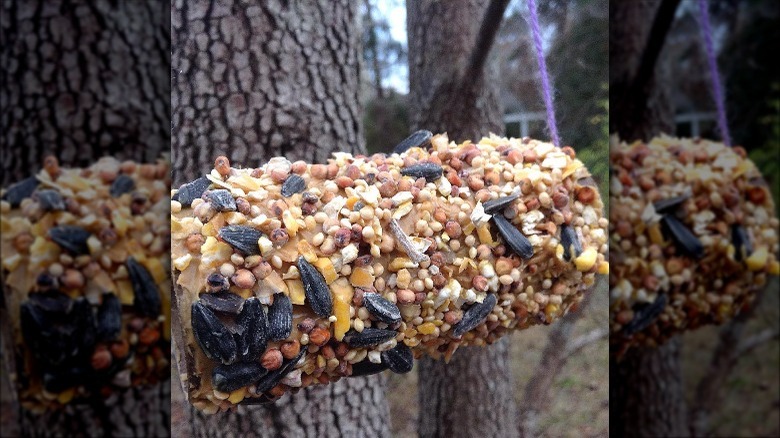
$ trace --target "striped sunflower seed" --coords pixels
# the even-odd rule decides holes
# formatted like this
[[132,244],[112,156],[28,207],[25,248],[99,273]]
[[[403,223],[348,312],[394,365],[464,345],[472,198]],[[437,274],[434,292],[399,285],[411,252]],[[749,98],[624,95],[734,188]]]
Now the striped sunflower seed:
[[582,247],[578,237],[574,228],[562,223],[560,227],[561,234],[560,239],[561,239],[561,243],[564,249],[563,254],[565,260],[568,261],[572,259],[572,252],[575,258],[578,257],[582,252]]
[[674,216],[667,214],[662,217],[662,222],[676,244],[677,247],[684,253],[694,258],[699,259],[704,256],[704,249],[702,244],[698,238],[681,222]]
[[280,368],[267,374],[255,383],[258,392],[266,392],[274,387],[288,374],[293,370],[301,358],[306,354],[307,350],[303,349],[293,358],[289,360],[285,360]]
[[297,265],[304,287],[305,296],[313,311],[318,315],[322,317],[329,317],[332,312],[332,299],[330,290],[322,274],[301,255],[297,260]]
[[197,179],[189,183],[182,185],[172,199],[181,203],[182,207],[190,207],[194,199],[201,198],[203,194],[212,182],[204,176]]
[[391,371],[398,374],[402,374],[410,372],[412,370],[414,361],[414,356],[410,348],[404,343],[402,342],[392,349],[384,351],[381,354],[382,363],[385,363]]
[[51,211],[64,211],[66,207],[63,199],[59,192],[55,190],[48,189],[46,190],[42,190],[36,191],[33,195],[33,199],[35,199],[43,210],[48,212]]
[[519,194],[515,193],[507,196],[501,197],[487,201],[483,204],[483,208],[485,213],[490,215],[497,214],[501,214],[505,208],[511,205],[515,201],[519,198]]
[[244,302],[241,312],[236,319],[236,323],[239,327],[240,333],[237,339],[237,344],[240,360],[245,361],[256,361],[265,350],[267,346],[268,336],[268,322],[262,305],[256,297],[251,297]]
[[109,192],[112,197],[119,197],[124,194],[130,192],[135,189],[136,184],[132,177],[125,175],[119,175],[113,182],[110,187]]
[[122,322],[121,315],[121,304],[116,295],[112,293],[104,293],[102,297],[102,302],[98,310],[97,320],[98,334],[98,338],[102,341],[109,341],[114,340],[120,335]]
[[286,198],[298,193],[302,192],[306,188],[306,184],[304,179],[300,175],[292,174],[287,177],[282,185],[281,190],[281,195]]
[[386,370],[390,368],[384,360],[380,363],[374,363],[366,359],[360,362],[356,363],[352,365],[352,372],[349,377],[357,377],[370,375],[377,374]]
[[161,313],[161,300],[157,286],[153,278],[147,269],[131,256],[126,260],[126,265],[134,291],[134,306],[138,313],[144,316],[155,317]]
[[353,329],[350,330],[344,335],[343,340],[348,346],[356,348],[375,346],[394,338],[399,334],[393,330],[375,328],[371,327],[365,327],[361,333]]
[[229,225],[220,229],[218,233],[219,237],[235,249],[247,256],[252,255],[260,255],[261,253],[258,242],[263,233],[256,229],[248,226],[238,225]]
[[37,177],[31,177],[22,180],[8,187],[7,191],[3,195],[2,199],[10,203],[12,208],[17,208],[25,198],[30,198],[39,184]]
[[372,316],[379,320],[388,324],[393,324],[401,321],[401,316],[400,309],[393,303],[384,298],[377,293],[368,293],[364,295],[363,304]]
[[528,239],[513,225],[502,215],[493,215],[492,219],[496,225],[500,234],[509,248],[518,255],[526,260],[533,256],[533,247]]
[[746,229],[741,225],[735,223],[732,227],[732,243],[735,249],[735,258],[738,262],[748,258],[753,251],[751,241]]
[[219,391],[228,393],[243,387],[248,386],[257,381],[269,372],[257,362],[241,362],[230,365],[219,365],[215,367],[212,373],[212,380],[214,388]]
[[206,197],[213,207],[218,212],[231,212],[237,210],[237,206],[235,200],[230,192],[225,189],[215,189],[206,193]]
[[201,294],[199,298],[201,303],[213,311],[221,313],[237,315],[242,311],[242,307],[244,304],[244,299],[240,296],[228,291],[222,291],[218,292]]
[[293,312],[292,305],[290,298],[283,294],[276,294],[272,305],[268,309],[268,338],[272,341],[277,341],[285,339],[289,337],[291,333]]
[[452,336],[457,338],[480,325],[485,320],[497,303],[497,297],[493,294],[488,294],[482,303],[476,303],[467,310],[464,313],[461,321],[453,326]]
[[393,151],[398,154],[400,154],[414,147],[425,148],[430,144],[430,141],[433,135],[431,131],[425,130],[418,130],[402,141],[394,147]]
[[652,303],[638,303],[634,305],[634,318],[622,328],[623,333],[628,336],[635,334],[645,329],[651,325],[663,311],[667,303],[667,299],[666,294],[659,294]]
[[213,360],[217,360],[224,364],[228,365],[234,363],[237,358],[237,346],[232,335],[225,325],[221,322],[213,312],[198,301],[193,304],[191,310],[191,316],[193,332],[196,340],[207,357]]
[[49,230],[49,237],[58,245],[73,256],[84,255],[89,254],[89,249],[87,243],[88,238],[92,235],[89,231],[79,226],[67,225],[59,225]]
[[421,162],[401,169],[400,173],[405,176],[410,176],[415,178],[425,178],[426,182],[433,182],[442,177],[443,169],[441,166],[431,162]]

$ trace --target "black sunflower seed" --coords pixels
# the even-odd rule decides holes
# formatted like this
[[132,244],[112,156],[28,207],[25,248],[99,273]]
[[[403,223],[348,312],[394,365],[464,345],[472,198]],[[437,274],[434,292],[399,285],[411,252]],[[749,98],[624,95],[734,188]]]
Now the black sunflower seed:
[[496,214],[500,214],[504,209],[510,205],[519,198],[519,194],[511,194],[511,195],[500,197],[496,199],[492,199],[484,203],[483,206],[484,212],[491,215]]
[[72,255],[76,256],[89,254],[89,249],[87,243],[88,238],[92,235],[90,232],[79,226],[65,225],[59,225],[49,230],[49,235],[51,239],[63,249]]
[[204,176],[189,183],[182,185],[172,199],[180,202],[183,207],[190,207],[194,199],[201,198],[206,189],[207,189],[212,182]]
[[654,202],[653,206],[656,212],[660,213],[673,208],[677,207],[690,198],[690,195],[683,195],[665,199]]
[[251,361],[259,359],[260,355],[265,351],[268,339],[268,325],[266,316],[262,305],[258,299],[254,297],[250,297],[244,304],[240,314],[236,319],[236,323],[240,329],[240,333],[237,340],[238,352],[240,360],[245,361]]
[[401,316],[400,309],[394,304],[377,293],[368,293],[364,295],[363,304],[372,316],[373,316],[378,320],[388,324],[392,324],[401,321]]
[[493,215],[492,219],[496,225],[500,234],[507,245],[511,250],[524,259],[530,259],[533,255],[533,247],[528,239],[513,225],[502,215]]
[[253,255],[260,255],[261,253],[258,242],[263,233],[256,229],[248,226],[238,225],[229,225],[220,229],[218,233],[220,238],[237,250],[246,256]]
[[199,296],[201,303],[213,311],[223,313],[237,315],[240,313],[244,304],[244,299],[240,296],[228,291],[220,291],[222,292],[204,293]]
[[303,283],[306,298],[314,312],[321,317],[329,317],[332,312],[332,299],[330,290],[322,274],[301,255],[296,263]]
[[43,384],[46,391],[53,393],[59,393],[64,391],[67,389],[87,383],[91,373],[87,368],[79,367],[70,367],[65,369],[44,373],[43,378]]
[[435,163],[427,162],[421,162],[401,169],[401,174],[405,176],[410,176],[416,178],[425,178],[426,182],[432,182],[438,180],[443,175],[443,168]]
[[560,225],[561,237],[561,243],[564,249],[563,255],[565,260],[568,261],[572,259],[572,249],[575,258],[579,256],[582,252],[582,247],[574,228],[564,224]]
[[36,177],[29,177],[10,186],[3,195],[2,200],[9,202],[12,208],[18,207],[24,199],[29,198],[38,186],[39,182]]
[[395,146],[393,149],[394,152],[400,154],[414,147],[425,148],[430,144],[430,141],[433,135],[430,131],[426,130],[420,130],[415,132]]
[[191,315],[193,332],[196,340],[207,357],[213,360],[217,360],[226,365],[236,362],[237,356],[237,346],[233,336],[227,328],[217,317],[213,312],[198,301],[192,304]]
[[356,377],[377,374],[390,368],[384,360],[380,363],[373,363],[366,359],[360,362],[356,363],[352,365],[352,373],[349,377]]
[[268,336],[270,340],[275,341],[283,340],[290,336],[292,328],[292,321],[293,313],[292,304],[289,298],[283,294],[276,294],[272,305],[268,309]]
[[41,208],[45,211],[61,211],[65,210],[65,203],[60,193],[55,190],[48,189],[46,190],[41,190],[37,191],[33,194],[33,198],[38,202]]
[[634,318],[622,328],[623,333],[628,336],[635,334],[645,329],[651,325],[663,311],[667,302],[667,298],[665,294],[659,294],[652,303],[638,303],[633,306],[634,314]]
[[156,283],[148,270],[131,256],[126,260],[126,265],[130,278],[134,293],[134,307],[139,314],[150,317],[157,317],[161,311],[161,298]]
[[704,250],[703,246],[697,237],[681,222],[676,217],[667,214],[662,217],[662,222],[665,226],[665,228],[671,236],[679,250],[688,255],[694,258],[699,259],[704,256]]
[[88,357],[93,351],[97,338],[97,322],[94,311],[92,306],[86,298],[81,297],[75,300],[70,316],[75,329],[72,339],[76,344],[76,350],[73,355],[79,354]]
[[229,191],[225,189],[218,189],[207,192],[206,196],[213,207],[218,212],[231,212],[237,210],[237,206],[235,199]]
[[287,177],[282,185],[281,190],[281,195],[284,197],[289,197],[294,194],[302,192],[306,188],[306,184],[304,179],[300,175],[292,174]]
[[215,367],[212,373],[212,377],[213,387],[219,391],[228,393],[243,387],[248,386],[257,381],[269,372],[257,362],[241,362],[230,365],[219,365]]
[[359,348],[379,345],[397,336],[398,332],[393,330],[368,327],[361,332],[351,329],[344,335],[343,340],[349,347]]
[[485,320],[497,303],[497,297],[493,294],[488,294],[482,303],[476,303],[464,312],[461,321],[453,326],[452,336],[457,338],[480,325]]
[[255,383],[258,392],[266,392],[274,387],[288,374],[294,370],[297,364],[307,351],[307,349],[303,349],[297,356],[289,360],[285,360],[280,368],[267,374]]
[[73,300],[67,295],[55,290],[48,291],[29,294],[29,302],[33,304],[42,310],[47,313],[58,314],[62,315],[68,313],[72,309]]
[[735,258],[737,261],[741,261],[749,257],[753,250],[749,235],[744,227],[738,224],[734,224],[732,227],[732,243],[735,249]]
[[122,174],[117,177],[113,182],[109,190],[109,192],[112,197],[119,197],[124,194],[130,192],[135,189],[135,182],[132,177]]
[[98,332],[98,338],[103,341],[110,341],[116,339],[120,334],[122,322],[121,315],[121,304],[116,295],[112,293],[104,293],[101,304],[98,310],[97,322]]
[[412,351],[405,343],[401,342],[394,348],[381,353],[382,362],[387,364],[388,368],[393,372],[399,374],[409,373],[413,368],[414,358]]

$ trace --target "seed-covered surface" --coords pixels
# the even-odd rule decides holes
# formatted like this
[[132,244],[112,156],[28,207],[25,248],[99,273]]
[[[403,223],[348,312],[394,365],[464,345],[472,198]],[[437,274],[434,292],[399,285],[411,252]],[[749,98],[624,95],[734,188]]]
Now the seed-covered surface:
[[[212,212],[208,198],[193,200],[190,209],[172,200],[172,258],[178,286],[176,297],[182,335],[179,364],[186,394],[197,408],[210,413],[226,410],[240,403],[249,404],[274,400],[285,392],[354,375],[372,374],[384,370],[409,372],[415,355],[449,358],[462,345],[487,345],[512,330],[553,322],[579,301],[598,273],[608,273],[606,219],[601,217],[602,203],[583,164],[548,143],[527,139],[483,138],[478,144],[450,142],[440,134],[401,154],[361,156],[338,153],[326,164],[293,163],[277,157],[258,169],[231,168],[224,156],[208,176],[211,191],[222,189],[234,196],[239,211]],[[219,362],[208,358],[192,333],[189,308],[206,294],[225,289],[243,300],[257,300],[267,314],[268,340],[258,360],[269,374],[228,394],[215,389],[212,374]],[[224,230],[242,226],[256,231],[252,252],[244,252]],[[225,312],[219,316],[229,330],[243,333],[236,316]],[[295,174],[305,183],[301,192],[291,193],[283,186]],[[570,255],[565,259],[561,231],[564,225],[570,229]]]
[[21,405],[33,411],[51,410],[90,397],[109,397],[114,392],[128,387],[155,383],[170,376],[170,301],[169,170],[168,163],[140,164],[104,158],[88,168],[76,169],[48,167],[15,188],[2,191],[0,205],[0,245],[5,295],[4,299],[9,343],[3,351],[15,367],[13,378]]
[[751,304],[756,291],[766,283],[768,275],[778,275],[778,223],[769,191],[754,163],[749,160],[741,147],[730,148],[720,143],[696,139],[681,139],[663,136],[646,143],[613,144],[611,148],[612,171],[610,190],[611,203],[609,228],[611,265],[610,282],[610,319],[612,349],[619,357],[632,346],[657,346],[676,333],[708,324],[721,324]]

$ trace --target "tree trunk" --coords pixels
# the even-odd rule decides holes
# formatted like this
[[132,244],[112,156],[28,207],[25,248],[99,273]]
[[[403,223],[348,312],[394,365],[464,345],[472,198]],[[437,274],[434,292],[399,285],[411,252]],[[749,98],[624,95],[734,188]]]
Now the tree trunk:
[[[192,1],[176,0],[172,10],[173,69],[173,184],[181,184],[207,172],[218,155],[227,155],[235,165],[256,167],[272,156],[284,156],[291,160],[303,159],[309,162],[324,162],[334,151],[365,153],[359,100],[360,36],[357,4],[346,0],[306,2],[256,2],[249,6],[241,2],[208,0]],[[385,436],[389,435],[389,411],[379,376],[345,379],[327,386],[307,388],[270,406],[240,407],[237,412],[208,417],[189,407],[192,433],[198,436]]]
[[113,2],[106,0],[84,2],[31,0],[0,2],[0,140],[3,152],[1,185],[5,185],[31,175],[40,168],[42,159],[47,154],[55,154],[62,165],[85,167],[101,156],[111,155],[121,159],[152,162],[169,149],[170,86],[168,68],[170,63],[169,16],[168,2],[146,1],[129,1]]
[[680,358],[681,339],[677,335],[658,348],[636,349],[629,351],[621,362],[610,361],[610,405],[618,407],[610,412],[610,433],[622,437],[681,437],[688,436],[685,401],[682,392],[683,385]]
[[[480,22],[488,7],[488,1],[459,0],[445,2],[408,0],[407,5],[407,25],[409,45],[410,110],[412,128],[448,133],[450,139],[456,141],[477,140],[491,132],[502,134],[503,128],[495,72],[488,67],[483,71],[467,71],[480,27]],[[463,348],[454,354],[449,364],[423,357],[419,363],[419,401],[425,414],[419,416],[419,433],[421,437],[438,436],[458,437],[475,436],[515,436],[518,432],[517,415],[508,355],[508,342],[505,338],[489,348]]]
[[648,140],[659,133],[674,133],[674,109],[666,85],[670,79],[667,70],[662,63],[657,63],[666,36],[679,0],[653,0],[638,2],[610,2],[609,50],[610,66],[610,106],[612,113],[619,115],[610,118],[610,132],[618,134],[622,140],[629,142],[637,140]]
[[[151,162],[169,149],[170,86],[168,68],[170,63],[169,10],[167,3],[154,1],[113,2],[100,0],[85,2],[29,0],[0,2],[0,150],[2,154],[1,186],[32,175],[40,169],[44,157],[49,154],[57,156],[61,165],[68,167],[86,167],[102,156],[111,155],[117,158]],[[37,415],[15,406],[9,408],[7,397],[3,397],[3,413],[14,417],[3,416],[3,436],[23,435],[28,436],[169,436],[170,413],[170,379],[159,384],[129,389],[106,400],[98,398],[54,412]],[[7,379],[10,363],[3,366],[3,379]]]
[[323,162],[335,151],[358,153],[365,152],[359,99],[360,51],[360,35],[357,3],[346,1],[287,2],[279,1],[245,3],[231,0],[175,0],[172,13],[173,67],[172,117],[174,186],[193,179],[212,167],[216,157],[225,154],[234,162],[247,167],[257,166],[272,156],[284,156],[291,160],[303,159],[310,163]]
[[[658,0],[651,2],[610,2],[610,109],[619,116],[610,118],[611,132],[617,132],[621,139],[629,142],[639,139],[645,140],[664,132],[673,133],[673,109],[664,84],[668,83],[663,66],[657,63],[679,0]],[[687,436],[686,410],[679,353],[682,339],[675,337],[659,348],[632,349],[620,362],[610,358],[610,405],[620,407],[610,413],[610,432],[618,436]]]

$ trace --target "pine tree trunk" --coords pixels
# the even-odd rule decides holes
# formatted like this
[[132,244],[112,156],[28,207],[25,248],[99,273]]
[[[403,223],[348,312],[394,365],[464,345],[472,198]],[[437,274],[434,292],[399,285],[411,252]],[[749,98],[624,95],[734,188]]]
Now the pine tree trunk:
[[[488,6],[488,1],[458,0],[444,2],[407,0],[407,24],[409,43],[410,111],[412,129],[427,129],[433,132],[447,132],[450,139],[456,141],[477,140],[491,132],[502,134],[503,126],[494,71],[489,68],[484,72],[466,72],[482,19]],[[422,412],[418,422],[418,431],[421,437],[442,436],[452,437],[493,436],[514,436],[518,434],[517,415],[511,373],[509,368],[508,341],[504,339],[487,348],[464,348],[456,352],[449,363],[425,358],[419,361],[419,399]],[[470,77],[475,80],[460,80]]]
[[[210,169],[216,157],[225,154],[235,165],[258,166],[272,156],[284,156],[293,161],[324,162],[334,151],[365,153],[359,99],[360,33],[356,2],[321,0],[314,2],[255,2],[250,5],[238,1],[176,0],[172,10],[173,71],[173,155],[174,185],[193,179]],[[389,411],[379,376],[344,379],[328,386],[304,389],[269,406],[240,407],[237,412],[208,416],[188,407],[192,435],[200,436],[389,436]]]
[[170,64],[169,13],[167,2],[149,1],[113,1],[103,0],[86,2],[30,0],[0,2],[0,128],[0,141],[3,151],[1,184],[5,185],[31,175],[40,168],[42,159],[47,154],[55,154],[62,165],[85,167],[101,156],[111,155],[121,160],[153,161],[169,150],[170,85],[168,69]]
[[[661,52],[666,35],[664,24],[668,30],[679,0],[660,0],[651,2],[610,2],[610,109],[616,116],[610,118],[610,130],[626,141],[647,140],[662,133],[674,133],[673,109],[665,85],[670,79],[658,59],[662,59],[662,53],[654,59],[648,59],[647,52],[655,50]],[[679,353],[682,339],[675,337],[659,348],[632,349],[622,361],[610,360],[610,405],[619,407],[610,414],[610,432],[617,436],[687,436],[686,410]]]
[[[87,166],[102,156],[111,155],[121,160],[153,161],[169,149],[170,86],[168,69],[170,64],[169,7],[165,1],[97,1],[86,2],[30,0],[0,2],[0,143],[2,154],[1,184],[6,185],[32,175],[40,169],[44,156],[52,153],[66,167]],[[167,436],[170,432],[170,379],[155,385],[133,388],[106,399],[93,399],[86,403],[69,405],[62,411],[36,415],[15,406],[2,412],[17,418],[3,417],[3,436],[12,431],[27,436]],[[3,379],[8,378],[8,364],[3,365]]]

